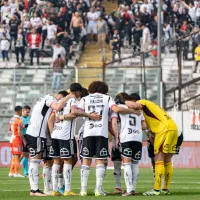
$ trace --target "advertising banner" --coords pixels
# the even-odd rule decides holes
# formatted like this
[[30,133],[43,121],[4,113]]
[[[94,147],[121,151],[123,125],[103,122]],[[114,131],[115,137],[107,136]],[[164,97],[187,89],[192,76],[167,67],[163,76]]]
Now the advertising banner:
[[[199,157],[200,153],[200,142],[184,142],[182,145],[179,155],[175,155],[173,158],[173,164],[175,168],[200,168],[200,161]],[[11,160],[12,156],[10,151],[9,142],[0,142],[0,167],[9,167]],[[151,161],[149,157],[148,156],[147,142],[143,142],[142,157],[140,164],[140,167],[151,167]],[[111,167],[114,165],[110,159],[109,160],[108,166]],[[80,165],[80,160],[77,164],[77,166]],[[110,141],[110,150],[112,145]],[[95,163],[95,161],[92,162]]]

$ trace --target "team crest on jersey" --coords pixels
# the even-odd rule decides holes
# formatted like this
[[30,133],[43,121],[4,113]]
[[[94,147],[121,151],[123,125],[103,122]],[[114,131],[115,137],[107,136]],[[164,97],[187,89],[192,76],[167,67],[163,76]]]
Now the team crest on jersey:
[[69,150],[65,148],[61,148],[60,151],[60,156],[69,156]]
[[82,151],[82,154],[86,156],[89,155],[89,151],[85,146]]
[[52,146],[50,146],[49,150],[49,154],[52,155],[54,154],[54,150]]
[[30,156],[35,156],[36,152],[33,148],[30,148],[29,151]]
[[132,156],[132,150],[129,148],[125,148],[123,152],[124,154],[128,156]]
[[104,148],[100,151],[100,156],[107,156],[108,154],[107,150]]

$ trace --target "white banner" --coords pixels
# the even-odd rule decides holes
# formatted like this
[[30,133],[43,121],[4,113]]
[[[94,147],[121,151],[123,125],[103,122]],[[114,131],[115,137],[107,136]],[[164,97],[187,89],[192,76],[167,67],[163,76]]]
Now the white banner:
[[200,141],[200,110],[192,110],[190,111],[183,111],[185,112],[179,111],[172,111],[168,112],[171,117],[175,120],[179,129],[179,131],[183,131],[184,141]]

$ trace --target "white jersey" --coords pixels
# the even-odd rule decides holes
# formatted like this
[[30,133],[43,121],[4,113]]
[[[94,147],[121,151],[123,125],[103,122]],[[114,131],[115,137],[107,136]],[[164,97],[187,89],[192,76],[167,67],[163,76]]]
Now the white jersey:
[[57,101],[53,96],[49,95],[44,95],[46,96],[41,97],[36,103],[33,108],[31,117],[28,128],[26,133],[34,137],[39,137],[46,138],[46,131],[47,127],[48,119],[52,111],[51,105],[53,102],[57,102]]
[[[55,123],[54,127],[54,131],[52,132],[51,137],[52,139],[56,139],[65,140],[74,139],[75,133],[75,124],[76,120],[74,119],[72,120],[65,120]],[[60,114],[65,115],[69,114],[70,113],[72,108],[74,107],[76,108],[78,104],[77,101],[78,100],[74,98],[70,98],[72,99],[69,99],[63,108],[61,112],[60,110]]]
[[79,130],[78,133],[78,140],[81,141],[83,140],[84,127],[84,123]]
[[106,138],[108,138],[108,119],[109,111],[112,107],[116,105],[114,101],[110,96],[98,93],[93,93],[95,94],[91,94],[81,99],[80,104],[80,108],[86,112],[87,113],[91,113],[95,112],[101,115],[102,115],[102,119],[98,121],[94,121],[87,118],[86,119],[84,129],[83,139],[84,138],[91,136],[102,136]]
[[[144,121],[145,120],[143,114],[142,114],[139,116],[138,116],[134,114],[119,114],[120,122],[121,126],[120,133],[119,139],[120,137],[120,143],[123,143],[131,141],[137,141],[142,143],[143,134],[142,131],[142,121]],[[118,105],[125,108],[129,108],[127,106],[123,105]]]

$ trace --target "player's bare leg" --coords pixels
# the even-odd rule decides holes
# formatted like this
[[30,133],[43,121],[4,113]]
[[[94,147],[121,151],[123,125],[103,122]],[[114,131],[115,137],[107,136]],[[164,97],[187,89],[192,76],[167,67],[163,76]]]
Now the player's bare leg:
[[14,177],[25,177],[23,176],[19,173],[20,165],[20,160],[21,154],[17,154],[13,155],[14,157]]
[[16,156],[12,155],[12,158],[10,166],[10,171],[8,176],[11,177],[15,176],[14,175],[15,161],[15,157]]
[[77,153],[74,153],[74,155],[72,159],[72,170],[76,164],[78,160]]
[[33,158],[32,157],[30,161],[29,172],[29,180],[31,189],[30,196],[49,196],[45,194],[39,190],[39,185],[38,187],[39,179],[39,166],[41,162],[42,157],[42,153],[40,153],[37,155]]
[[64,159],[63,175],[64,176],[65,186],[65,191],[64,196],[75,196],[79,195],[71,191],[71,187],[72,173],[72,158],[67,158],[69,159]]
[[121,196],[130,196],[135,195],[135,191],[133,189],[133,179],[132,164],[132,159],[124,157],[122,157],[123,162],[124,166],[124,176],[126,187],[126,192]]
[[90,171],[90,167],[92,162],[92,158],[90,159],[83,158],[82,161],[81,170],[80,168],[81,182],[81,187],[80,196],[87,196],[87,187],[88,179]]

